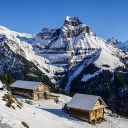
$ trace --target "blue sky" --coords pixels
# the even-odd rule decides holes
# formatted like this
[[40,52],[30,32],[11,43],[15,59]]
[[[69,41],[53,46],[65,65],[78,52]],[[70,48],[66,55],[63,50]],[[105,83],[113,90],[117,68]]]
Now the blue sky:
[[26,33],[30,33],[31,34],[40,32],[43,28],[57,28],[62,27],[62,26],[67,15],[72,16],[78,15],[80,21],[87,25],[91,27],[94,33],[98,36],[104,39],[113,38],[111,37],[118,38],[120,41],[125,42],[128,38],[128,0],[0,0],[0,25],[8,28],[14,31]]

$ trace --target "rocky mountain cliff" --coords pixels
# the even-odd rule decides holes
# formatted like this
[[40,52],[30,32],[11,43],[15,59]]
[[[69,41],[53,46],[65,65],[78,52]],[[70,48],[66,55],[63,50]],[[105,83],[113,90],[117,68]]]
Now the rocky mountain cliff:
[[[45,83],[46,84],[50,84],[48,85],[52,87],[54,86],[46,75],[32,62],[31,62],[25,58],[25,52],[19,47],[17,43],[7,38],[6,35],[0,35],[0,75],[5,75],[6,73],[11,75],[14,79],[30,80],[37,81],[41,81]],[[9,47],[11,43],[12,45],[17,47],[13,50],[11,48],[13,47]],[[22,53],[19,53],[20,52]]]

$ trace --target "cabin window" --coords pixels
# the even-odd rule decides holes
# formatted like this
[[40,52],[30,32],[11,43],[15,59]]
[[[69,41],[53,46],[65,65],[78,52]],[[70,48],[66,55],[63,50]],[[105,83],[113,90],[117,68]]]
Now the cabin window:
[[41,93],[40,96],[43,96]]

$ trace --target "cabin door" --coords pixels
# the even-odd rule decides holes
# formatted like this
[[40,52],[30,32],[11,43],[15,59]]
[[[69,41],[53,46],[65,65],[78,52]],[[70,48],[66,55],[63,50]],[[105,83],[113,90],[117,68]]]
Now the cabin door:
[[44,99],[47,99],[47,93],[45,91],[44,95]]
[[97,110],[95,110],[95,119],[97,119]]
[[42,100],[44,98],[43,93],[39,93],[38,96],[38,100]]

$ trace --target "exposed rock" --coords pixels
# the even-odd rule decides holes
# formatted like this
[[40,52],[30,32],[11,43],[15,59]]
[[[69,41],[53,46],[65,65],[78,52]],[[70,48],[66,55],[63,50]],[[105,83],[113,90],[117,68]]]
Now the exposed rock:
[[65,20],[64,26],[66,23],[67,25],[76,26],[80,24],[83,24],[79,21],[78,16],[72,17],[67,16]]
[[106,41],[112,44],[116,44],[123,43],[117,39],[114,38],[110,39],[110,38]]

